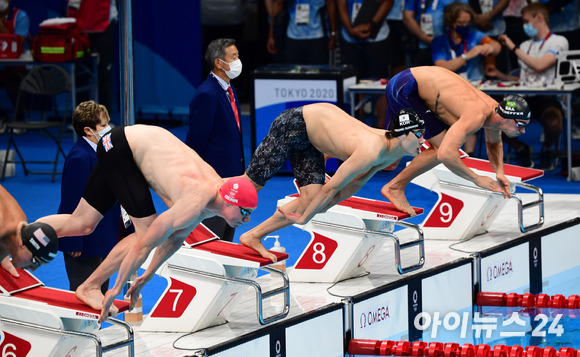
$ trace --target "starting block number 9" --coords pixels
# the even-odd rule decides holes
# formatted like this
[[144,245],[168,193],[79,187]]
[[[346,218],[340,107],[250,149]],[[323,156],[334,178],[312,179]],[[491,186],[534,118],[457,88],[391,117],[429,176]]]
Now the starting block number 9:
[[463,208],[464,204],[461,200],[455,198],[444,193],[441,193],[441,197],[436,207],[433,212],[425,223],[423,227],[434,227],[445,228],[450,226]]
[[337,242],[327,237],[321,235],[317,233],[313,233],[314,237],[307,249],[298,262],[295,267],[295,269],[309,269],[322,270],[335,251],[338,246]]

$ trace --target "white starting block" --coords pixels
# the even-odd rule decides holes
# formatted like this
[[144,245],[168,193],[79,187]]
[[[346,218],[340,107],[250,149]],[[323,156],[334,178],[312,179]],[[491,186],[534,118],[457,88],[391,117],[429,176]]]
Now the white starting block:
[[[422,224],[422,228],[427,239],[458,240],[464,240],[486,232],[507,202],[501,194],[480,188],[471,182],[460,177],[455,174],[442,164],[440,164],[431,170],[413,179],[413,183],[438,193],[439,199]],[[518,222],[522,233],[541,227],[544,221],[544,203],[542,189],[524,182],[542,176],[544,171],[504,164],[504,173],[511,183],[510,190],[513,199],[518,201]],[[464,157],[463,162],[478,175],[487,176],[495,179],[496,176],[488,160]],[[516,187],[522,188],[536,192],[538,196],[536,200],[524,204],[520,198],[515,194]],[[525,209],[537,207],[539,211],[538,222],[525,226],[523,215]]]
[[[284,318],[289,313],[289,279],[283,271],[266,266],[273,263],[270,260],[262,257],[252,249],[239,244],[222,241],[203,224],[199,224],[186,240],[181,248],[158,270],[157,274],[167,279],[168,286],[151,311],[144,319],[139,331],[174,332],[193,332],[208,327],[225,323],[235,306],[234,301],[249,285],[256,290],[256,313],[260,324],[266,324]],[[262,288],[255,279],[259,268],[282,276],[282,286],[263,293]],[[282,293],[284,301],[281,312],[264,317],[263,308],[264,300]],[[281,261],[288,259],[288,254],[271,251]]]
[[[16,279],[0,267],[0,350],[3,356],[75,356],[86,355],[86,351],[93,345],[97,356],[102,356],[103,352],[127,346],[129,356],[134,356],[134,346],[133,331],[131,326],[120,320],[110,318],[106,321],[123,326],[127,333],[127,338],[103,347],[100,339],[95,334],[100,328],[98,321],[100,311],[94,310],[78,300],[73,292],[44,286],[39,280],[26,270],[18,269],[20,277]],[[121,312],[127,311],[130,303],[120,300],[115,300],[115,304]]]
[[[423,234],[420,228],[416,225],[401,221],[410,215],[397,210],[388,202],[353,196],[332,207],[324,213],[320,213],[315,216],[304,226],[295,225],[311,233],[311,240],[288,274],[291,281],[312,282],[335,282],[362,274],[366,272],[366,268],[384,243],[385,236],[393,239],[395,246],[395,257],[398,273],[403,274],[421,268],[425,262]],[[410,242],[400,243],[398,238],[393,232],[396,225],[417,230],[418,238]],[[418,263],[403,268],[401,261],[401,250],[418,246]],[[277,201],[279,207],[298,197],[298,193]],[[420,208],[414,208],[418,215],[424,211]]]

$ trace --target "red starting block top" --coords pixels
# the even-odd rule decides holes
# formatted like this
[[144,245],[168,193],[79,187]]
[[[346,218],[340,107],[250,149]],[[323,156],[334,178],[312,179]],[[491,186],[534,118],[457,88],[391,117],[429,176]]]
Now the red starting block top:
[[[24,298],[30,300],[38,301],[52,306],[88,313],[94,315],[100,315],[100,311],[93,309],[76,298],[74,292],[41,286],[43,287],[37,287],[19,292],[13,295],[18,298]],[[129,310],[130,301],[119,300],[115,300],[113,304],[118,308],[120,313]]]
[[0,287],[4,290],[11,295],[20,291],[26,290],[37,287],[43,286],[43,283],[30,273],[27,271],[20,268],[16,268],[19,274],[19,278],[15,278],[11,275],[4,269],[0,268]]
[[[410,217],[410,215],[404,212],[397,210],[390,202],[364,198],[355,196],[352,196],[337,204],[337,206],[347,207],[361,211],[375,213],[384,217],[392,217],[392,220],[402,220]],[[424,210],[421,208],[413,207],[417,215],[418,214],[422,214]],[[291,197],[299,197],[298,193],[288,196]]]
[[[349,207],[354,209],[366,211],[370,211],[386,215],[395,217],[399,220],[405,219],[410,217],[410,215],[404,212],[398,210],[389,202],[353,196],[339,203],[339,205]],[[418,214],[422,214],[424,210],[421,208],[413,207],[417,215]]]
[[[506,175],[520,178],[522,182],[530,180],[539,177],[543,176],[543,172],[544,171],[530,168],[507,164],[503,164],[505,176]],[[470,168],[482,171],[490,172],[494,172],[488,160],[485,160],[474,158],[467,157],[462,159],[465,165]]]
[[[76,311],[83,313],[88,313],[94,316],[100,315],[100,311],[93,309],[76,298],[74,292],[70,291],[47,287],[43,286],[41,282],[28,271],[23,269],[17,268],[20,278],[13,278],[6,270],[0,268],[0,286],[14,297],[27,299],[44,303],[53,306]],[[114,303],[121,313],[128,310],[130,303],[122,300],[115,300]]]
[[[258,262],[262,267],[273,263],[270,260],[261,256],[254,250],[241,244],[233,243],[219,240],[218,236],[210,230],[204,224],[199,224],[186,239],[185,243],[190,245],[195,244],[192,248],[201,250],[216,254],[244,260]],[[285,253],[270,251],[272,253],[277,256],[278,261],[286,260],[289,256]]]

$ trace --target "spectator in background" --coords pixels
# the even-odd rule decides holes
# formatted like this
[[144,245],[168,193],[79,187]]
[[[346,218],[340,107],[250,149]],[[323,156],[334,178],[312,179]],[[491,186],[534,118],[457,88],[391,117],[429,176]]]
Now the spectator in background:
[[[518,46],[528,38],[523,30],[521,10],[527,5],[527,0],[510,0],[508,7],[504,10],[503,15],[506,26],[505,34]],[[518,68],[518,57],[512,52],[508,50],[508,65],[504,72],[508,73]]]
[[[358,70],[358,79],[374,79],[387,78],[389,74],[389,59],[392,54],[400,51],[388,48],[389,27],[386,20],[386,16],[391,10],[393,3],[389,0],[374,1],[364,0],[338,0],[338,13],[343,26],[341,31],[342,45],[342,63],[351,65]],[[376,102],[377,118],[383,118],[386,111],[386,98],[382,95]],[[373,11],[369,11],[364,8],[373,3]],[[380,121],[377,126],[381,125]]]
[[[413,0],[406,1],[403,14],[403,21],[411,33],[419,40],[416,53],[412,58],[411,67],[426,65],[432,65],[432,60],[430,50],[430,46],[433,38],[444,34],[444,8],[455,1],[452,0]],[[467,3],[467,0],[461,0],[461,2]]]
[[447,30],[445,34],[435,38],[431,44],[432,58],[435,65],[446,68],[459,74],[470,81],[483,80],[487,57],[492,57],[497,55],[501,51],[501,47],[500,43],[490,38],[482,32],[475,29],[471,26],[475,13],[469,5],[461,2],[457,2],[448,6],[445,10],[445,15],[444,22]]
[[[27,48],[27,40],[29,36],[30,19],[26,12],[12,6],[12,0],[0,0],[0,34],[17,34],[23,48]],[[4,68],[0,66],[0,86],[6,88],[9,99],[15,105],[20,84],[27,72],[23,66],[9,66]],[[4,122],[9,119],[9,115],[0,107],[0,130],[4,131]],[[16,108],[16,118],[20,118],[23,114],[23,107]]]
[[[91,52],[99,55],[98,66],[98,96],[100,104],[110,109],[112,108],[112,87],[113,60],[115,52],[115,37],[116,25],[118,21],[118,11],[116,5],[116,0],[68,0],[68,16],[76,18],[78,24],[83,30],[89,34],[91,48]],[[116,102],[120,99],[116,97]]]
[[[370,2],[362,0],[338,0],[338,13],[343,26],[341,31],[342,41],[342,62],[351,65],[358,70],[358,77],[378,79],[387,77],[389,73],[389,52],[387,45],[387,39],[389,35],[389,27],[385,19],[392,6],[392,1],[382,0],[379,2]],[[374,14],[367,15],[359,10],[369,3],[376,3]]]
[[[413,36],[403,22],[404,0],[395,0],[390,12],[387,17],[387,21],[389,28],[389,35],[387,39],[387,44],[390,54],[389,56],[390,72],[389,78],[393,76],[407,68],[407,64],[410,60],[408,56],[413,49],[412,44]],[[382,128],[384,126],[378,126]]]
[[[70,214],[75,210],[83,194],[86,183],[91,172],[97,161],[96,151],[98,141],[111,129],[109,125],[110,120],[107,108],[92,101],[79,103],[72,115],[72,125],[79,138],[68,154],[64,164],[61,188],[61,202],[58,210],[58,214]],[[121,208],[118,202],[105,215],[91,234],[79,237],[75,236],[62,238],[59,241],[59,250],[63,252],[65,266],[69,282],[69,289],[74,292],[92,273],[99,266],[110,251],[126,234],[121,235],[122,231],[132,227],[127,214],[123,216],[127,218],[122,221]],[[108,279],[100,288],[104,295],[108,289]]]
[[[518,57],[520,66],[520,77],[507,75],[497,70],[488,71],[488,75],[497,77],[503,80],[521,81],[529,84],[550,81],[555,77],[556,57],[559,52],[568,50],[568,42],[565,37],[554,34],[550,31],[549,23],[550,19],[547,7],[540,3],[533,3],[522,8],[522,17],[525,32],[530,38],[518,47],[506,34],[499,37],[503,45]],[[562,130],[563,122],[563,112],[560,102],[553,96],[545,96],[537,95],[530,102],[532,118],[538,118],[542,125],[544,133],[544,140],[540,155],[540,162],[539,169],[550,170],[554,169],[555,148]],[[508,143],[514,147],[517,152],[525,151],[531,154],[531,148],[518,140],[508,139]],[[529,166],[534,166],[532,161]]]
[[[510,0],[469,0],[469,4],[475,12],[475,16],[473,20],[478,29],[486,34],[486,35],[495,39],[500,35],[505,33],[506,28],[506,24],[502,14],[508,5]],[[497,56],[498,61],[497,65],[502,70],[506,70],[507,67],[508,55],[506,50],[501,55]]]
[[[205,54],[205,60],[212,69],[207,78],[198,88],[190,104],[189,127],[185,143],[197,152],[205,162],[212,166],[221,177],[229,177],[238,176],[244,173],[245,167],[243,146],[240,117],[241,112],[237,94],[230,81],[238,76],[242,70],[242,65],[234,39],[216,39],[209,44]],[[222,217],[214,216],[202,222],[223,240],[232,241],[235,229],[229,226]]]
[[[434,38],[431,47],[433,63],[437,66],[443,67],[457,73],[469,81],[480,81],[484,79],[484,75],[486,63],[495,64],[495,57],[501,50],[501,44],[487,36],[482,32],[474,29],[471,25],[475,16],[473,9],[467,4],[459,2],[455,2],[446,7],[444,14],[444,24],[446,28],[446,34]],[[477,133],[468,137],[464,145],[464,149],[469,155],[473,156],[477,140]]]
[[[252,31],[248,24],[252,23],[252,26],[259,26],[259,24],[252,20],[255,10],[250,4],[255,0],[201,0],[201,51],[205,50],[214,39],[221,38],[229,38],[234,39],[237,45],[246,48],[252,48],[254,44],[252,38],[252,32],[267,32],[264,30],[265,26],[257,31]],[[250,74],[259,61],[259,56],[266,57],[268,53],[264,50],[259,53],[246,53],[245,59],[246,71],[240,75],[237,81],[237,86],[241,90],[240,94],[250,92],[251,84]],[[201,79],[205,74],[210,72],[212,67],[206,61],[202,61],[201,72]],[[249,101],[249,95],[246,95],[247,100],[241,99],[243,101]],[[266,38],[268,35],[262,35]]]
[[[269,54],[276,54],[278,50],[274,33],[274,19],[280,11],[286,10],[288,14],[284,54],[285,63],[292,64],[301,64],[312,65],[329,63],[329,50],[336,48],[336,5],[335,0],[313,0],[297,1],[275,0],[272,7],[270,26],[267,47]],[[327,17],[329,28],[324,28]],[[327,32],[331,34],[327,39]]]

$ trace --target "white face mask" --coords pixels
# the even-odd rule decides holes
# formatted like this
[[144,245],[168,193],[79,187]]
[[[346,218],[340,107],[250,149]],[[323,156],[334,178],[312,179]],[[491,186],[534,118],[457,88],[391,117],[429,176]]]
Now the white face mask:
[[242,63],[240,59],[238,59],[232,62],[226,62],[220,59],[220,61],[226,63],[230,66],[230,70],[229,71],[223,70],[230,79],[234,79],[240,75],[242,71]]
[[8,0],[0,0],[0,12],[2,12],[8,9],[9,5],[9,4]]
[[[108,124],[105,128],[99,131],[98,132],[97,134],[93,133],[94,136],[99,140],[111,130],[110,124],[109,126]],[[91,131],[92,133],[92,130]]]

